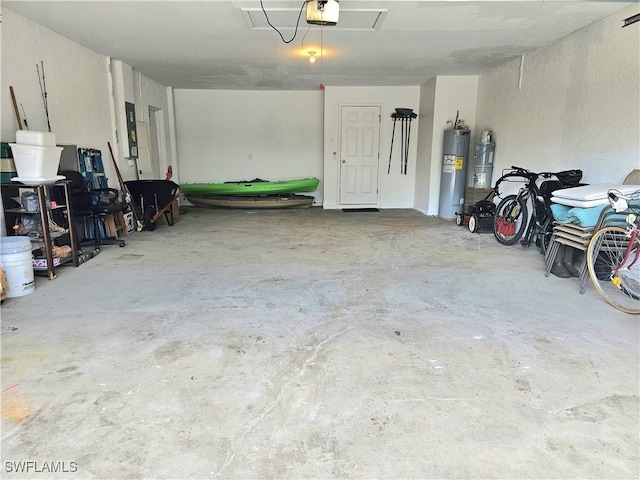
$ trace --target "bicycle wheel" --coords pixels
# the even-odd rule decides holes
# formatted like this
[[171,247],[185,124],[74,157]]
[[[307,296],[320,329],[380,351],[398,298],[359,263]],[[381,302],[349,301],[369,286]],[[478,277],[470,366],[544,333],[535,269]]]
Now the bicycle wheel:
[[509,195],[500,202],[497,207],[494,219],[494,235],[498,242],[504,245],[513,245],[521,238],[526,228],[528,216],[526,201],[514,195]]
[[630,240],[625,229],[618,227],[605,227],[594,234],[590,241],[587,251],[587,264],[590,277],[594,286],[598,292],[610,305],[623,312],[633,314],[640,314],[640,260],[632,265],[640,245],[640,239],[636,238],[631,246],[627,260],[623,263],[625,255],[629,246]]
[[546,254],[547,251],[550,245],[553,234],[553,219],[547,218],[544,223],[541,229],[541,236],[540,249],[542,254]]

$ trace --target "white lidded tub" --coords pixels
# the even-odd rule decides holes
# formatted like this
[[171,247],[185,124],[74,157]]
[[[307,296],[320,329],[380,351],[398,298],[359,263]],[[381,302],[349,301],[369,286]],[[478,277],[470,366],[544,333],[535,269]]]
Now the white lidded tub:
[[36,146],[43,147],[56,147],[56,139],[55,134],[48,132],[44,132],[28,130],[18,130],[16,133],[16,143],[19,144]]
[[38,179],[47,180],[56,179],[63,147],[47,147],[10,143],[14,162],[19,179]]

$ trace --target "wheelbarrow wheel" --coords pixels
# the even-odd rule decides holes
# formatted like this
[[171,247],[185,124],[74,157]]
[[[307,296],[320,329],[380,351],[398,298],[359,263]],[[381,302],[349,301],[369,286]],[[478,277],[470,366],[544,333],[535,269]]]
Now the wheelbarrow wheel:
[[146,205],[144,211],[144,224],[147,230],[152,231],[156,230],[156,225],[152,220],[152,219],[155,215],[156,211],[154,206],[152,205]]

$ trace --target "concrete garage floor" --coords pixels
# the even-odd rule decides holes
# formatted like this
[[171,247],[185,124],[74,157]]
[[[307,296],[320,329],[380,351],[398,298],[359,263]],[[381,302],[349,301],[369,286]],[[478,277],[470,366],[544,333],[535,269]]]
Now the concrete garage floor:
[[[129,236],[127,247],[105,246],[99,256],[77,268],[61,268],[55,281],[38,278],[33,294],[6,301],[2,308],[2,478],[6,478],[512,478],[639,478],[639,319],[610,308],[591,287],[580,296],[576,279],[544,278],[542,257],[535,248],[501,247],[490,234],[481,235],[408,209],[355,214],[315,209],[283,211],[238,211],[195,209],[184,212],[176,225]],[[16,473],[19,461],[35,462],[26,473]],[[34,473],[56,465],[67,473]]]

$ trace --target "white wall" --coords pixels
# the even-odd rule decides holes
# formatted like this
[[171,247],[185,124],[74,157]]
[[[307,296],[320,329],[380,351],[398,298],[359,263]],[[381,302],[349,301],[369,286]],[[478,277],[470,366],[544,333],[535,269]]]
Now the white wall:
[[125,102],[135,103],[133,84],[133,70],[131,66],[117,59],[108,59],[111,77],[112,107],[112,119],[114,136],[116,140],[112,145],[113,153],[117,163],[120,173],[124,180],[133,180],[137,178],[135,163],[133,159],[128,159],[129,155],[128,126],[127,122]]
[[2,7],[1,98],[1,141],[15,142],[16,123],[8,86],[14,86],[18,104],[23,104],[30,130],[47,131],[47,124],[36,67],[43,60],[44,65],[50,123],[58,144],[76,144],[80,147],[96,148],[102,150],[106,173],[112,186],[119,185],[108,157],[107,141],[113,141],[112,135],[107,62],[106,58],[82,46]]
[[[180,183],[210,183],[259,178],[272,181],[312,177],[322,179],[322,122],[323,118],[322,91],[251,91],[191,90],[175,89],[174,94],[178,151],[180,162]],[[313,194],[316,204],[322,204],[322,183]]]
[[[115,114],[111,90],[120,88],[128,101],[134,102],[133,67],[121,63],[120,74],[111,82],[109,67],[109,59],[2,7],[1,38],[2,42],[1,63],[2,67],[0,92],[1,104],[1,141],[13,142],[15,138],[16,123],[8,86],[13,85],[19,104],[23,104],[30,130],[47,131],[47,124],[36,67],[42,59],[44,66],[51,128],[59,144],[75,144],[81,147],[96,148],[102,151],[103,160],[110,187],[119,188],[119,183],[108,150],[107,142],[111,142],[123,177],[128,180],[137,178],[135,168],[119,154],[115,134]],[[170,92],[163,86],[139,74],[142,103],[138,108],[148,108],[149,104],[170,111]],[[164,120],[165,156],[167,165],[175,160],[170,112]],[[126,142],[126,128],[122,134]]]
[[[342,106],[359,106],[380,105],[382,108],[380,152],[380,191],[379,204],[380,208],[413,208],[414,197],[417,139],[418,135],[412,133],[409,151],[407,175],[401,174],[399,165],[400,159],[400,126],[396,125],[391,173],[387,175],[387,171],[393,126],[391,114],[395,112],[395,108],[413,108],[417,113],[420,99],[420,87],[334,87],[326,86],[325,90],[324,109],[325,114],[324,131],[324,208],[339,209],[339,166],[340,110]],[[420,117],[412,122],[412,132],[418,133]],[[334,157],[333,152],[337,153]]]
[[158,142],[161,146],[159,152],[159,164],[161,176],[164,179],[164,174],[167,170],[168,165],[172,165],[174,175],[178,176],[179,172],[178,168],[173,168],[176,159],[172,154],[171,136],[167,134],[171,129],[170,117],[172,110],[169,105],[172,97],[169,96],[167,87],[146,77],[138,72],[134,72],[134,84],[136,91],[136,117],[138,121],[144,122],[147,129],[147,136],[151,142],[151,134],[149,130],[149,107],[153,107],[161,111],[161,115],[162,124],[157,126],[158,132]]
[[421,119],[419,129],[419,136],[417,152],[414,207],[418,210],[424,213],[428,213],[431,178],[431,166],[434,144],[439,139],[434,139],[434,113],[436,97],[436,77],[433,77],[426,83],[421,86],[419,114]]
[[446,121],[455,121],[457,111],[471,132],[470,151],[466,169],[473,168],[473,141],[475,128],[476,106],[479,78],[475,76],[437,76],[422,86],[421,92],[420,115],[425,121],[429,121],[430,132],[427,128],[420,128],[420,138],[419,175],[416,179],[416,200],[414,207],[418,210],[429,215],[437,215],[438,211],[441,173],[443,154],[443,136],[446,129],[451,128]]
[[640,167],[640,106],[639,102],[640,74],[640,30],[637,24],[621,29],[623,19],[638,13],[638,6],[632,6],[561,39],[553,44],[525,56],[520,79],[520,59],[512,60],[480,78],[476,131],[493,130],[496,143],[494,181],[503,169],[515,164],[534,170],[558,170],[579,168],[584,171],[583,181],[587,183],[622,182],[631,169]]
[[158,135],[160,139],[159,160],[160,175],[156,178],[163,178],[168,166],[174,164],[176,158],[172,142],[176,142],[171,132],[173,127],[170,116],[172,112],[170,105],[172,99],[170,89],[152,80],[138,72],[129,65],[117,59],[111,59],[111,66],[113,97],[113,114],[115,118],[114,128],[117,132],[117,150],[114,145],[119,168],[124,180],[134,180],[139,178],[136,169],[137,164],[134,160],[129,158],[129,148],[125,107],[125,102],[134,103],[136,122],[143,122],[150,142],[151,136],[149,129],[149,105],[161,110],[162,121],[158,128]]

